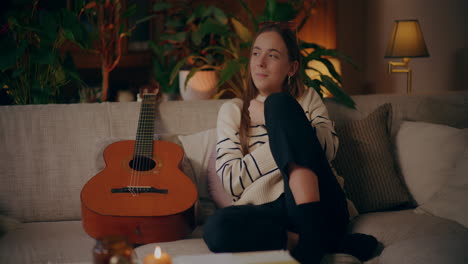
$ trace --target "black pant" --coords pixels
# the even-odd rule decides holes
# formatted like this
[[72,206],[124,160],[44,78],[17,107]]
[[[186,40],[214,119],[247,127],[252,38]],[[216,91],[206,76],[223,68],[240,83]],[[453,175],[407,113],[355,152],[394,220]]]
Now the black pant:
[[318,177],[321,204],[324,209],[318,217],[322,217],[324,225],[321,230],[326,233],[328,251],[332,251],[334,244],[344,235],[349,216],[345,196],[334,175],[330,168],[324,152],[316,136],[315,130],[310,124],[300,104],[290,95],[283,93],[277,93],[269,95],[265,102],[265,118],[269,139],[271,152],[283,176],[284,186],[284,193],[276,200],[267,204],[232,206],[217,210],[214,215],[210,216],[204,226],[204,240],[212,252],[235,252],[285,249],[287,245],[287,231],[298,232],[297,207],[289,186],[288,164],[293,163],[311,169]]

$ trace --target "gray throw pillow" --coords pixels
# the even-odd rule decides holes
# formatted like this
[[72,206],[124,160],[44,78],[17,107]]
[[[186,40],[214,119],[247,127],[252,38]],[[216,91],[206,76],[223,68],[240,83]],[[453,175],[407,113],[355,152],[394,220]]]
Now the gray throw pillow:
[[335,125],[336,131],[340,139],[340,145],[335,159],[333,164],[337,171],[345,180],[345,190],[349,199],[353,201],[358,211],[361,213],[386,210],[410,204],[412,200],[407,189],[398,175],[396,167],[396,163],[390,139],[390,128],[389,123],[392,119],[392,105],[387,103],[379,107],[365,118],[361,120],[351,121]]

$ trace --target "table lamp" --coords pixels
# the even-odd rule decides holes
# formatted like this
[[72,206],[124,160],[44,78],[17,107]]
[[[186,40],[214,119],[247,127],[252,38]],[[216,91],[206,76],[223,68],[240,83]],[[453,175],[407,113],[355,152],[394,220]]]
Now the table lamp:
[[388,70],[389,74],[394,73],[407,73],[407,93],[411,94],[412,71],[409,65],[410,58],[425,57],[430,57],[426,46],[421,28],[419,24],[418,20],[396,20],[394,23],[393,29],[387,48],[385,55],[385,58],[402,58],[402,62],[396,62],[390,61],[389,63]]

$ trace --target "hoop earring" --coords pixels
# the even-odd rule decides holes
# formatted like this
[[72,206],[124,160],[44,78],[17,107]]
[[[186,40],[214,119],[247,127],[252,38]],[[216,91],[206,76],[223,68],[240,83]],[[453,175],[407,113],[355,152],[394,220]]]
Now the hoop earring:
[[291,77],[292,76],[288,75],[288,86],[290,86]]

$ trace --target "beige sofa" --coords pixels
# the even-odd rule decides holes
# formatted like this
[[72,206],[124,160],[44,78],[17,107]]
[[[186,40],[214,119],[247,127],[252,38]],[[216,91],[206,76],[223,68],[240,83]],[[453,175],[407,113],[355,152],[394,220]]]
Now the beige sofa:
[[[468,125],[468,91],[428,95],[376,95],[354,96],[358,110],[352,110],[327,100],[326,104],[340,134],[340,148],[335,167],[337,171],[345,180],[345,191],[362,214],[352,219],[349,231],[373,234],[382,244],[383,249],[366,263],[468,263],[468,229],[466,225],[466,213],[458,210],[465,208],[468,200],[453,200],[451,188],[455,188],[459,199],[466,198],[466,176],[454,183],[449,177],[455,172],[447,170],[456,167],[465,172],[466,164],[454,161],[463,156],[464,132]],[[102,152],[106,145],[114,141],[135,138],[140,103],[118,103],[52,105],[0,106],[0,204],[2,236],[0,240],[0,263],[91,263],[94,240],[85,233],[81,225],[80,192],[85,182],[103,168]],[[212,100],[208,101],[177,101],[163,102],[158,106],[156,131],[163,139],[182,140],[187,149],[191,141],[206,137],[206,131],[215,127],[217,112],[223,101]],[[201,238],[203,221],[215,208],[208,190],[205,163],[211,148],[191,148],[186,150],[185,171],[196,181],[200,196],[198,219],[199,225],[187,239],[159,244],[173,256],[206,253],[210,252]],[[414,157],[423,158],[431,151],[422,137],[438,129],[449,140],[459,140],[450,143],[455,150],[440,150],[442,157],[456,157],[449,160],[452,164],[431,169],[445,170],[446,174],[439,171],[426,172],[432,164],[420,165],[425,160],[415,159],[412,166]],[[140,259],[154,249],[154,244],[137,247],[136,252]],[[440,210],[448,198],[451,211]],[[424,122],[443,124],[435,127]],[[430,188],[431,197],[424,197]],[[416,176],[419,169],[425,173]],[[435,174],[426,180],[426,174]],[[387,102],[392,106],[380,107]],[[181,139],[176,135],[187,135]],[[419,122],[403,122],[407,120]]]

